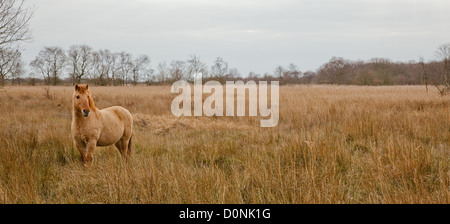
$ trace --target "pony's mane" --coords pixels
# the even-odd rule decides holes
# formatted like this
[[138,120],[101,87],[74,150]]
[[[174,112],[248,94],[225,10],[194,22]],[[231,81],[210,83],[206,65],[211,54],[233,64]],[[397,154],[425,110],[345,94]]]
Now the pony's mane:
[[93,100],[93,98],[89,90],[87,90],[86,93],[88,94],[88,98],[91,110],[95,112],[97,111],[97,109]]

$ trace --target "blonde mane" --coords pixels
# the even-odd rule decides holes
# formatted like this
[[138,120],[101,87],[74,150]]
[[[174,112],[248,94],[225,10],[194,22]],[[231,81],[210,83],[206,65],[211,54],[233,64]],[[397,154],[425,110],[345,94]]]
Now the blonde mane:
[[89,90],[87,90],[86,93],[88,94],[88,98],[90,107],[93,112],[97,112],[97,108],[96,107],[92,96]]

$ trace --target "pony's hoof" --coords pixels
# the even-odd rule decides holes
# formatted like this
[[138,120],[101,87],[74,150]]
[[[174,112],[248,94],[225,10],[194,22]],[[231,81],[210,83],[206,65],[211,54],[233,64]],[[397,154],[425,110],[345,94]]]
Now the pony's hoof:
[[92,160],[88,161],[84,161],[83,164],[84,167],[89,167],[87,168],[91,167],[92,163]]

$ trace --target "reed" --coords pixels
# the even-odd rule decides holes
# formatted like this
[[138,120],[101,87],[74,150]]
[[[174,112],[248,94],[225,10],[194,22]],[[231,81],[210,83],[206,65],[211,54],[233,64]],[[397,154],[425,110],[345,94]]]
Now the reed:
[[72,98],[72,87],[51,87],[47,90],[41,87],[5,87],[0,95],[0,203],[445,203],[449,204],[450,148],[450,96],[443,97],[420,86],[362,87],[353,86],[298,86],[280,87],[280,119],[277,127],[260,129],[258,117],[174,117],[169,110],[174,94],[170,94],[170,86],[142,87],[92,87],[91,91],[98,109],[116,105],[126,107],[134,116],[133,152],[127,163],[123,162],[118,151],[114,147],[97,148],[92,166],[86,169],[80,161],[78,152],[73,145],[70,133]]

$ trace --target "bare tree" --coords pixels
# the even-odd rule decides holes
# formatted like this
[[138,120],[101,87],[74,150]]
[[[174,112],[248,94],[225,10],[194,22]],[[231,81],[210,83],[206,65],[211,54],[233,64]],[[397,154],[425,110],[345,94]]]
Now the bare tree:
[[96,51],[92,52],[92,77],[97,84],[104,86],[107,84],[107,78],[109,74],[109,69],[110,69],[107,62],[107,58],[110,54],[109,50],[98,50],[100,51]]
[[344,84],[349,82],[348,77],[352,76],[352,65],[350,61],[340,57],[334,57],[330,59],[330,61],[323,65],[318,71],[318,75],[321,83],[332,84]]
[[17,78],[21,75],[23,74],[23,62],[21,58],[21,53],[19,49],[9,48],[0,48],[0,86],[4,86],[6,78],[13,78],[13,79]]
[[56,47],[46,47],[40,51],[38,55],[29,65],[38,73],[42,75],[47,85],[51,83],[54,85],[57,85],[59,79],[62,71],[66,64],[66,56],[62,48]]
[[437,88],[441,95],[444,95],[450,92],[450,43],[449,43],[439,46],[435,53],[437,58],[441,61],[440,71],[439,71],[438,75],[434,81],[434,84],[436,88]]
[[186,80],[189,81],[193,81],[194,77],[192,76],[197,73],[201,73],[204,78],[207,74],[208,73],[206,64],[200,61],[200,57],[199,57],[195,55],[190,55],[190,57],[187,61],[186,72]]
[[119,70],[120,68],[119,63],[120,65],[119,57],[119,53],[111,53],[110,57],[108,59],[108,66],[110,66],[110,70],[111,84],[114,85],[118,85],[118,81],[117,80],[120,72]]
[[248,75],[248,79],[251,80],[257,80],[259,76],[258,74],[252,71],[250,71]]
[[0,86],[4,85],[5,79],[9,78],[16,79],[23,74],[23,62],[21,59],[21,54],[18,47],[11,47],[19,42],[31,39],[31,33],[28,27],[28,23],[32,16],[32,11],[24,7],[24,0],[20,1],[12,0],[0,0]]
[[31,39],[31,33],[29,28],[28,23],[31,18],[33,14],[31,10],[24,7],[24,0],[19,1],[13,0],[0,0],[0,47],[13,44],[17,42],[23,41]]
[[154,69],[153,69],[149,66],[143,71],[144,75],[145,83],[148,85],[150,85],[156,81],[156,77],[154,75]]
[[19,58],[19,60],[15,63],[14,68],[14,72],[11,73],[12,84],[14,85],[17,82],[18,85],[20,85],[21,80],[26,71],[24,61]]
[[169,73],[172,80],[173,81],[175,81],[183,79],[186,76],[184,75],[186,67],[185,66],[185,62],[183,61],[174,60],[176,61],[172,61],[169,68]]
[[302,83],[307,84],[309,84],[307,85],[311,84],[315,75],[316,74],[312,71],[307,71],[305,72],[304,72],[302,77],[301,80],[302,78]]
[[119,54],[110,52],[110,50],[106,49],[104,50],[100,50],[92,53],[92,78],[100,85],[104,86],[112,83],[115,84],[117,76],[119,72]]
[[128,79],[133,67],[132,59],[132,55],[129,53],[123,51],[118,54],[118,58],[117,71],[119,72],[122,83],[122,85],[127,85],[128,83]]
[[74,45],[69,49],[68,54],[68,65],[72,79],[72,84],[74,85],[77,83],[81,83],[81,79],[88,74],[92,67],[92,48],[86,45]]
[[428,93],[428,79],[429,79],[425,63],[424,64],[424,60],[422,56],[420,59],[419,65],[420,64],[422,70],[420,75],[421,83],[421,84],[425,84],[426,90]]
[[169,73],[170,75],[169,69],[166,62],[160,62],[158,65],[158,71],[156,79],[158,82],[163,84],[167,82],[168,81]]
[[30,66],[35,73],[42,75],[44,81],[46,85],[49,85],[50,83],[51,73],[51,69],[50,65],[46,64],[44,59],[41,57],[37,56],[31,63],[30,61]]
[[393,80],[394,74],[396,73],[393,68],[393,63],[390,59],[384,58],[373,58],[369,60],[369,64],[371,65],[370,71],[377,75],[375,75],[379,80],[380,83],[384,85],[391,85],[394,83]]
[[294,63],[290,63],[288,66],[288,69],[284,69],[283,67],[277,67],[276,70],[277,76],[279,77],[280,73],[282,77],[280,81],[282,81],[282,84],[293,83],[299,83],[299,80],[302,74],[300,70],[298,68]]
[[294,63],[290,63],[288,67],[289,69],[290,77],[293,79],[297,80],[301,77],[302,73]]
[[226,76],[227,79],[233,79],[241,77],[241,75],[238,69],[236,68],[231,68],[230,70],[229,68],[228,74]]
[[221,78],[225,76],[228,72],[228,63],[223,60],[223,58],[219,57],[217,57],[213,64],[213,65],[211,68],[211,74],[210,72],[211,77],[216,78]]
[[274,77],[278,79],[280,85],[281,83],[281,85],[285,84],[285,82],[283,78],[284,78],[283,75],[284,74],[286,70],[283,66],[279,65],[275,68],[274,75]]
[[132,69],[131,69],[133,81],[133,85],[137,85],[137,84],[139,81],[144,72],[148,72],[147,66],[148,67],[150,63],[150,60],[148,56],[146,55],[142,55],[137,58],[133,60],[132,65]]

